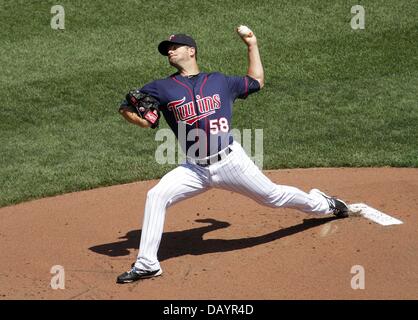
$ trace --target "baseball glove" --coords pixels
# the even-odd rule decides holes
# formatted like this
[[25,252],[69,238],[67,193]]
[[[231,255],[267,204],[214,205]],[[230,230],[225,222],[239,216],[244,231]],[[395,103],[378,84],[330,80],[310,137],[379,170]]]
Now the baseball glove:
[[153,97],[149,95],[143,93],[138,90],[131,90],[126,96],[126,100],[130,106],[132,106],[134,110],[138,115],[140,117],[148,121],[153,129],[158,127],[159,123],[160,114],[158,101]]

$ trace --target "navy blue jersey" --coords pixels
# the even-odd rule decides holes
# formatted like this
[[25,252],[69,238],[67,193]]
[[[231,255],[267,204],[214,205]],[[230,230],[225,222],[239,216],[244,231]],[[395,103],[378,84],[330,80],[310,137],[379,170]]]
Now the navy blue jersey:
[[238,98],[244,99],[250,94],[261,89],[258,81],[248,76],[239,77],[235,76],[227,76],[218,72],[213,73],[200,73],[192,77],[184,77],[177,73],[166,78],[154,81],[145,85],[139,90],[156,98],[160,104],[160,110],[188,156],[203,158],[215,154],[233,142],[233,138],[230,133],[232,121],[232,110],[233,102]]

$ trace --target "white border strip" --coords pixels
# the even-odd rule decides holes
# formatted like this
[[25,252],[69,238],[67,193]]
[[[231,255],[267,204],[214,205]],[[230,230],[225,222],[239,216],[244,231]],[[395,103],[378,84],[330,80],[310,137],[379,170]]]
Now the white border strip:
[[355,215],[359,214],[360,215],[381,225],[387,226],[390,225],[394,225],[403,224],[403,222],[386,214],[379,211],[363,203],[356,203],[358,204],[354,204],[348,205],[349,210],[350,214]]

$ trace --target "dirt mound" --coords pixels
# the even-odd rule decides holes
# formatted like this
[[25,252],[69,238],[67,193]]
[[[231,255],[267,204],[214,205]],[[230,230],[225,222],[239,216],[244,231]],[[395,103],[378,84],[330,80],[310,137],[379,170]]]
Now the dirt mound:
[[[401,225],[384,227],[361,217],[338,219],[312,216],[290,209],[274,209],[261,206],[249,199],[233,193],[215,189],[177,204],[168,210],[159,256],[164,273],[162,277],[126,285],[116,285],[116,276],[128,269],[137,256],[144,203],[147,191],[158,181],[148,181],[97,189],[38,200],[0,209],[0,299],[418,299],[418,240],[416,231],[418,199],[418,169],[371,168],[345,169],[308,169],[265,171],[275,183],[295,186],[306,191],[316,187],[332,195],[337,195],[350,203],[362,202],[404,221]],[[53,289],[51,267],[63,266],[65,278],[60,278],[66,289]],[[353,290],[352,283],[356,283],[358,266],[364,269],[364,289]]]

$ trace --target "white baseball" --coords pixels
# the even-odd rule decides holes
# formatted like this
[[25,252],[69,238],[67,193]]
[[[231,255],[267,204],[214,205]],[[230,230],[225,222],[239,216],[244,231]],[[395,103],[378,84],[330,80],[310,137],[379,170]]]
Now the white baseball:
[[241,25],[240,25],[237,30],[238,34],[242,37],[249,36],[250,38],[253,34],[253,33],[247,26]]

